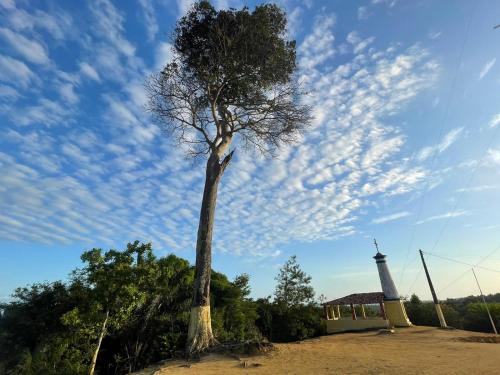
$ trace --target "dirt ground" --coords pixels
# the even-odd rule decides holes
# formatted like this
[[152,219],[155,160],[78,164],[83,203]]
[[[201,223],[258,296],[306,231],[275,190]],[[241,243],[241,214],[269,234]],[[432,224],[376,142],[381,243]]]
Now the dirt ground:
[[249,357],[234,357],[218,355],[209,355],[196,362],[174,361],[165,363],[160,367],[148,369],[137,374],[143,375],[192,374],[215,374],[219,375],[232,374],[400,374],[500,374],[500,341],[492,335],[455,330],[444,330],[427,327],[413,327],[402,329],[396,329],[393,334],[382,334],[376,331],[330,335],[294,343],[284,344],[276,344],[276,349],[268,354]]

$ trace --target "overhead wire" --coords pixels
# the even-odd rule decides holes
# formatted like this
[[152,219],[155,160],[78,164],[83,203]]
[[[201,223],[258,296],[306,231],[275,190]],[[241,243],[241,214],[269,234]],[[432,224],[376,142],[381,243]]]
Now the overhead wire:
[[500,273],[500,270],[493,269],[485,267],[480,266],[477,264],[473,264],[465,262],[450,258],[439,255],[432,253],[424,251],[422,252],[426,254],[435,257],[445,260],[461,264],[469,266],[476,268],[478,268],[489,271],[494,272]]
[[[455,279],[451,282],[441,289],[440,289],[438,293],[441,293],[447,289],[456,282],[463,278],[467,273],[471,271],[471,269],[468,269],[465,271]],[[496,246],[491,252],[482,258],[476,263],[471,266],[476,267],[490,257],[495,253],[500,250],[500,245]]]
[[[469,36],[470,28],[476,7],[476,2],[474,2],[469,17],[463,39],[454,73],[450,87],[450,90],[448,94],[448,98],[440,128],[439,132],[438,139],[442,138],[445,124],[448,120],[450,108],[454,93],[460,67],[462,63],[465,46]],[[406,269],[414,260],[409,264],[407,264],[409,254],[415,238],[416,226],[413,226],[413,228],[409,244],[407,248],[405,259],[399,279],[399,285],[401,285],[403,280]],[[426,188],[421,199],[416,221],[420,219],[428,190]],[[431,159],[431,169],[433,168],[438,154],[436,151]]]

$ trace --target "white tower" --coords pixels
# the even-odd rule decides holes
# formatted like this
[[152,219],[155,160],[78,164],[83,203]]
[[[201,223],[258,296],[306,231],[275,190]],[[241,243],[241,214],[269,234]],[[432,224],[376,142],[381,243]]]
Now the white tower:
[[412,325],[407,316],[404,305],[398,293],[395,285],[387,265],[386,256],[380,253],[378,249],[378,245],[375,239],[374,243],[377,249],[377,254],[373,257],[376,261],[380,279],[382,290],[384,294],[384,305],[387,317],[393,326],[404,327],[408,327]]
[[388,268],[386,260],[386,256],[377,251],[377,254],[373,257],[376,261],[377,266],[382,289],[385,297],[383,298],[386,300],[401,300],[393,280]]

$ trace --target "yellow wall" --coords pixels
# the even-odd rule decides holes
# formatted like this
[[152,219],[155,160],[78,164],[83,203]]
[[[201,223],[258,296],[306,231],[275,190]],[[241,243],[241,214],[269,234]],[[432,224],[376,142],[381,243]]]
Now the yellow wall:
[[327,325],[327,333],[335,333],[349,331],[354,331],[372,329],[380,329],[389,327],[389,321],[380,318],[376,319],[362,319],[354,320],[346,318],[345,319],[329,320],[326,321]]

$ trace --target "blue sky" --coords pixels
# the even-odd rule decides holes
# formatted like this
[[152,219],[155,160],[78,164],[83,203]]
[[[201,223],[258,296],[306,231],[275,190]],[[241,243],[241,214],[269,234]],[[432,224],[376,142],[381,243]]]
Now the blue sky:
[[[300,79],[309,93],[305,100],[313,107],[315,119],[312,127],[297,145],[281,149],[277,159],[270,160],[238,148],[220,187],[215,234],[213,267],[231,276],[249,272],[254,296],[272,295],[279,266],[295,253],[304,269],[311,275],[316,292],[332,299],[352,292],[380,290],[371,240],[376,237],[387,258],[401,295],[415,293],[430,298],[417,255],[417,248],[474,264],[500,246],[500,169],[500,55],[500,31],[492,28],[500,22],[500,3],[493,1],[301,1],[285,0],[278,2],[289,13],[289,35],[297,40]],[[95,1],[77,2],[0,0],[0,124],[0,297],[6,300],[15,287],[47,280],[64,279],[80,262],[81,251],[94,247],[123,248],[129,240],[152,241],[158,256],[172,252],[193,262],[196,229],[203,182],[203,163],[191,160],[154,125],[143,109],[145,100],[143,84],[148,75],[160,69],[171,58],[169,35],[176,20],[191,4],[182,0]],[[429,256],[428,261],[440,298],[477,293],[469,267]],[[477,270],[485,292],[498,292],[499,273]],[[482,266],[500,270],[500,249],[482,262]],[[213,2],[218,7],[251,5],[255,2],[222,0]]]

